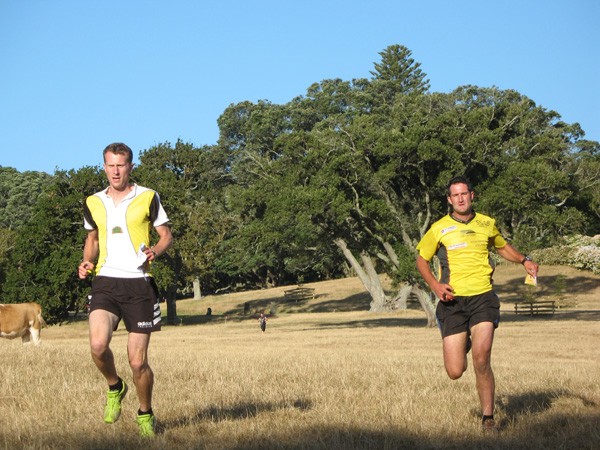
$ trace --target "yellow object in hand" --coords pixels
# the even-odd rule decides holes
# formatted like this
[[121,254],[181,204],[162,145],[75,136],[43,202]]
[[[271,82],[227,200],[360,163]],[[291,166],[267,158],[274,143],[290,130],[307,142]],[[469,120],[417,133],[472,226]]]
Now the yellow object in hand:
[[525,282],[524,283],[528,285],[537,286],[537,277],[527,274],[525,278]]

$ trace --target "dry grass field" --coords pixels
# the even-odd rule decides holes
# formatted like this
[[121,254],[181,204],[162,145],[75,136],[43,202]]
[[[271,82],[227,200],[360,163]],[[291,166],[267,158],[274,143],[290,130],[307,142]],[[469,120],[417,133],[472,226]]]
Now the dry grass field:
[[[439,331],[425,327],[424,314],[412,303],[407,311],[382,314],[367,313],[369,300],[356,278],[314,284],[316,298],[305,303],[284,304],[283,288],[178,301],[179,326],[166,326],[151,339],[150,360],[156,377],[154,406],[161,432],[153,441],[138,438],[134,417],[138,405],[134,388],[125,399],[121,419],[114,425],[104,425],[102,415],[106,388],[89,355],[86,321],[44,329],[40,347],[23,347],[19,341],[1,340],[0,447],[7,449],[266,449],[527,448],[600,449],[600,276],[561,267],[543,267],[539,280],[541,297],[561,296],[573,305],[552,315],[534,317],[515,315],[512,304],[523,294],[523,268],[506,264],[499,267],[495,279],[502,302],[502,322],[496,334],[493,357],[497,386],[497,417],[502,431],[495,437],[481,435],[479,424],[479,407],[471,368],[459,381],[449,381],[443,369]],[[132,383],[125,353],[126,332],[121,327],[116,333],[113,344],[119,370],[126,381]],[[259,328],[255,313],[264,310],[271,313],[265,334]],[[566,289],[563,295],[550,288],[558,276],[564,276]],[[243,306],[247,301],[251,311],[244,315]],[[208,306],[214,312],[210,318],[205,315]]]

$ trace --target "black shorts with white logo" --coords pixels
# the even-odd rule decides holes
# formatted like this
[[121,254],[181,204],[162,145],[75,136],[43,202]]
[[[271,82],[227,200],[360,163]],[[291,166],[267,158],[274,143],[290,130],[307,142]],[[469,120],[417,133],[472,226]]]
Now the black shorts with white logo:
[[439,301],[436,310],[437,321],[443,338],[444,337],[463,332],[470,332],[470,328],[478,323],[485,322],[492,322],[497,329],[500,318],[500,303],[498,297],[493,290],[474,296],[457,296],[451,301],[445,302]]
[[90,312],[99,309],[109,311],[123,320],[127,331],[139,333],[149,333],[161,330],[161,316],[158,291],[155,281],[152,277],[138,278],[120,278],[97,276],[92,283],[92,289],[89,297],[90,301]]

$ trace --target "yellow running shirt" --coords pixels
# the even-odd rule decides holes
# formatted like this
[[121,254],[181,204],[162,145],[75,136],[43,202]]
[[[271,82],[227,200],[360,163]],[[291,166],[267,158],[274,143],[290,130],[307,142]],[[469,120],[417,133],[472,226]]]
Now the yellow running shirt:
[[477,212],[469,222],[461,222],[448,215],[434,223],[421,240],[417,246],[420,256],[429,262],[437,253],[440,263],[440,282],[449,284],[453,288],[455,296],[473,296],[492,290],[491,277],[493,270],[493,265],[490,259],[489,251],[492,247],[501,248],[507,244],[506,240],[502,237],[495,224],[495,220]]

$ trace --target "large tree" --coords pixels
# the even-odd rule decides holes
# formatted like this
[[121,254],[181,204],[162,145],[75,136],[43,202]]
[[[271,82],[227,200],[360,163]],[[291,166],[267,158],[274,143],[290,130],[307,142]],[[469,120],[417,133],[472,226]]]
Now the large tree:
[[102,188],[104,181],[104,176],[97,168],[85,167],[77,171],[56,171],[50,184],[39,197],[32,211],[31,219],[18,230],[9,259],[5,282],[2,287],[2,301],[8,303],[17,303],[35,301],[42,305],[45,319],[50,323],[58,322],[66,320],[70,311],[82,310],[90,284],[78,280],[76,269],[81,259],[85,232],[83,228],[83,202],[86,196]]
[[51,181],[52,176],[44,172],[28,171],[20,172],[13,168],[0,166],[0,228],[16,230],[28,222],[31,216],[32,210],[39,196]]
[[174,239],[173,247],[164,258],[158,260],[155,267],[159,284],[168,295],[174,299],[177,291],[185,292],[196,279],[207,291],[218,288],[220,275],[215,268],[215,260],[218,255],[218,249],[229,229],[234,226],[235,218],[228,212],[224,201],[223,190],[230,182],[227,155],[216,148],[206,146],[199,148],[179,140],[173,147],[170,143],[159,144],[141,153],[139,166],[132,175],[136,181],[153,188],[157,191],[171,220]]
[[[424,74],[419,73],[417,85],[399,82],[401,70],[413,70],[414,64],[404,65],[397,52],[387,51],[372,80],[326,80],[311,86],[304,97],[299,97],[284,105],[242,103],[228,108],[220,120],[222,145],[234,154],[232,170],[239,181],[238,210],[243,212],[246,252],[239,248],[249,266],[264,267],[281,272],[281,265],[299,252],[297,248],[337,247],[361,279],[372,297],[371,309],[376,311],[405,306],[409,294],[417,297],[427,314],[429,325],[434,323],[433,300],[414,270],[415,246],[428,227],[447,210],[444,186],[453,175],[464,174],[472,178],[481,188],[481,207],[489,213],[498,214],[500,226],[508,237],[519,239],[530,247],[547,239],[547,230],[531,230],[527,223],[551,223],[554,234],[580,231],[586,226],[582,214],[562,199],[575,188],[569,176],[574,146],[579,140],[578,126],[563,124],[555,112],[545,110],[517,92],[465,86],[449,94],[425,93]],[[398,282],[398,290],[390,296],[383,288],[378,275],[383,270]],[[534,179],[534,190],[514,193],[510,184],[519,177]]]
[[[432,326],[434,301],[414,268],[415,246],[432,222],[446,213],[445,184],[456,173],[470,176],[476,187],[476,208],[497,218],[502,232],[523,250],[543,247],[570,232],[599,232],[600,167],[598,142],[585,141],[579,124],[565,124],[557,113],[547,110],[515,91],[465,85],[448,94],[430,93],[427,79],[406,48],[392,45],[382,52],[370,79],[326,80],[310,85],[306,93],[281,106],[266,101],[233,103],[219,117],[220,138],[217,145],[198,148],[183,142],[160,144],[143,152],[131,178],[158,191],[173,223],[175,247],[153,267],[159,284],[174,302],[177,291],[187,293],[194,280],[210,291],[235,286],[267,286],[337,277],[353,269],[371,295],[373,312],[404,307],[409,297],[418,297]],[[84,197],[106,186],[105,176],[98,167],[56,173],[45,188],[46,177],[26,176],[18,189],[9,192],[16,171],[0,170],[0,190],[8,195],[0,205],[15,218],[0,228],[0,277],[2,302],[40,300],[52,321],[65,320],[69,311],[80,308],[90,285],[75,278],[85,232],[80,223]],[[384,272],[397,283],[392,291],[385,290],[379,278]],[[28,188],[39,196],[35,202],[26,197]],[[32,207],[18,211],[19,200]]]
[[412,52],[404,46],[400,45],[391,45],[379,53],[381,58],[379,62],[374,63],[374,69],[370,72],[372,76],[370,89],[377,95],[377,102],[372,106],[379,108],[393,105],[397,94],[421,94],[426,93],[429,89],[429,81],[425,72],[421,71],[421,63],[417,62],[412,56]]

